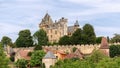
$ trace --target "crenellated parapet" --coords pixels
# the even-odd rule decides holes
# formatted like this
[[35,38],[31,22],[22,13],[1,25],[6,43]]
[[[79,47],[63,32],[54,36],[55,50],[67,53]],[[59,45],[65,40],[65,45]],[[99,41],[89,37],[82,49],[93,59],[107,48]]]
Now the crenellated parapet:
[[95,45],[92,44],[90,45],[62,45],[48,46],[42,46],[43,49],[48,49],[54,51],[55,50],[67,52],[71,53],[73,48],[75,47],[79,49],[80,49],[83,54],[89,54],[95,49],[99,49],[100,45],[101,44],[93,44]]

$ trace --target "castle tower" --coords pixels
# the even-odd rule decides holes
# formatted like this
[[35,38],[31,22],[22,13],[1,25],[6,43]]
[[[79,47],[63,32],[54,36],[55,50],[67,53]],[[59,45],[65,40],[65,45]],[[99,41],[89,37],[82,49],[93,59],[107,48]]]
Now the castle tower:
[[80,27],[79,26],[78,20],[76,20],[76,23],[75,21],[74,26],[75,30]]
[[65,35],[67,35],[67,22],[68,24],[67,18],[66,20],[63,16],[59,21],[62,26],[62,31],[61,29],[62,33],[61,31],[61,37]]
[[109,56],[109,46],[106,38],[104,36],[101,41],[100,51],[103,51],[101,52],[107,56]]
[[47,25],[53,24],[53,22],[49,14],[47,12],[46,14],[39,25],[39,27],[44,29],[44,28],[49,26]]

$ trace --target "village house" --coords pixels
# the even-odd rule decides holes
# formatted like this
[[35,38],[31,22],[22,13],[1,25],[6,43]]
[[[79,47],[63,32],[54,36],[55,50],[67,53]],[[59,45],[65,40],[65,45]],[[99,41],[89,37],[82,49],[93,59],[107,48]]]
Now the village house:
[[43,63],[45,64],[45,68],[50,68],[50,66],[55,65],[55,64],[57,61],[56,56],[50,51],[48,51],[46,55],[43,57],[42,62]]

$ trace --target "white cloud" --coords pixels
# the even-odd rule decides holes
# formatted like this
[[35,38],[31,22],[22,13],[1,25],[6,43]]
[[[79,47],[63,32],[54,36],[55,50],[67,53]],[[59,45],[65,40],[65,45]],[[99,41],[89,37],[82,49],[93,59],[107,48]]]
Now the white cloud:
[[[79,18],[79,22],[80,21],[86,21],[86,20],[91,22],[90,19],[96,20],[94,19],[99,17],[96,16],[100,14],[111,13],[120,13],[120,1],[118,0],[85,0],[58,0],[64,3],[67,5],[62,5],[62,7],[60,7],[61,5],[61,3],[57,3],[57,1],[51,0],[45,1],[47,0],[13,0],[9,1],[2,0],[2,2],[0,3],[3,8],[0,9],[0,11],[2,11],[2,13],[0,13],[1,16],[2,14],[2,18],[0,20],[0,37],[2,37],[4,33],[4,35],[12,36],[12,39],[16,39],[17,35],[14,36],[14,34],[17,34],[20,30],[25,29],[29,29],[33,32],[34,32],[38,29],[39,29],[38,25],[40,22],[44,14],[47,10],[51,12],[52,14],[49,15],[55,15],[51,18],[58,18],[58,19],[62,16],[67,16],[67,19],[68,17],[70,23],[68,23],[68,25],[73,24],[74,20]],[[118,31],[119,27],[112,27],[99,26],[95,26],[95,30],[97,33],[97,35],[112,35],[112,32],[114,35],[114,32],[119,33],[120,33],[120,31]],[[81,10],[81,5],[85,6],[85,8],[87,7],[88,9],[84,9],[83,7]],[[4,22],[3,19],[8,21],[6,21]],[[53,3],[51,2],[54,1]],[[69,9],[68,7],[69,5]],[[77,16],[78,18],[76,18]],[[109,24],[107,25],[109,26]],[[73,3],[75,4],[72,4]],[[75,5],[77,6],[74,6]],[[70,7],[71,6],[73,7]],[[78,8],[75,8],[76,7]],[[93,25],[94,27],[94,24]]]
[[[64,2],[71,2],[71,3],[75,3],[80,5],[85,5],[91,8],[83,11],[79,11],[79,12],[77,12],[75,11],[75,12],[72,12],[68,14],[72,16],[86,16],[87,15],[88,16],[88,15],[96,15],[96,14],[101,14],[101,13],[114,13],[114,12],[120,12],[120,4],[119,3],[120,3],[120,1],[116,1],[116,0],[115,1],[110,1],[110,0],[60,0]],[[79,6],[78,7],[79,7]],[[91,7],[92,7],[92,8]]]

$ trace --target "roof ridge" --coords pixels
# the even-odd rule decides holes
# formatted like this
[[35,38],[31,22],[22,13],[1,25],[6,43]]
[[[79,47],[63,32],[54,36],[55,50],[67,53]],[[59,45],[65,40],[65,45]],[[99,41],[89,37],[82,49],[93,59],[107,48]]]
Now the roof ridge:
[[44,59],[51,58],[55,59],[56,58],[54,54],[52,53],[54,52],[48,51],[46,55],[45,54]]

